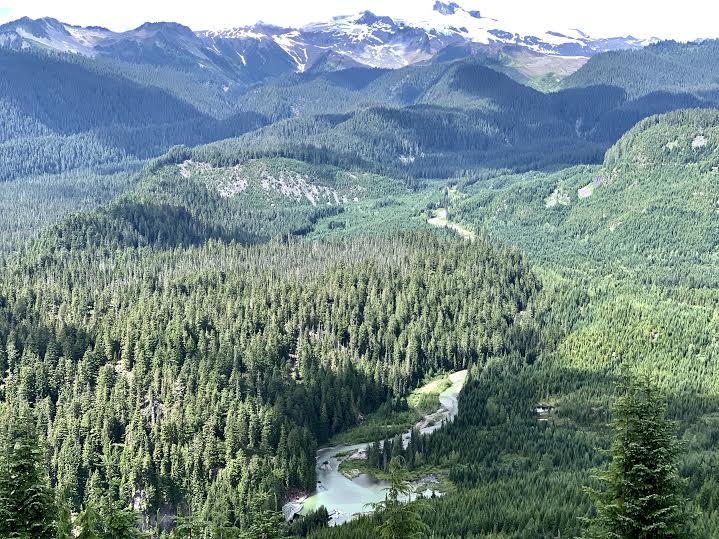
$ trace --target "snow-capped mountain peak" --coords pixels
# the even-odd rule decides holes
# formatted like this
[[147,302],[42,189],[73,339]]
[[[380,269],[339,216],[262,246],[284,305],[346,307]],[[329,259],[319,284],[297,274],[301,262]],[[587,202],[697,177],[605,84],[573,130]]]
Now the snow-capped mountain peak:
[[292,71],[360,66],[395,68],[429,60],[449,46],[461,46],[467,55],[481,51],[493,53],[509,48],[535,54],[573,57],[588,57],[608,50],[643,47],[653,41],[627,37],[595,39],[576,29],[551,29],[540,31],[528,27],[493,19],[476,10],[465,9],[459,0],[419,0],[411,13],[393,17],[368,11],[342,16],[296,28],[280,27],[265,23],[219,31],[195,32],[177,23],[147,23],[133,30],[118,33],[102,28],[72,26],[53,19],[23,19],[0,26],[0,47],[18,49],[33,47],[89,56],[103,56],[136,63],[163,64],[209,67],[222,72],[228,77],[255,80]]

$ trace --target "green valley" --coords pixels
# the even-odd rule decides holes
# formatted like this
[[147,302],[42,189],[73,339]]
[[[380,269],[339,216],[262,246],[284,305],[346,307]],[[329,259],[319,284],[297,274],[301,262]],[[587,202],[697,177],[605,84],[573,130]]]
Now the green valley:
[[319,539],[559,539],[711,539],[719,536],[719,90],[715,39],[685,42],[592,37],[578,30],[511,33],[494,17],[459,3],[435,1],[400,19],[368,12],[290,29],[265,23],[228,30],[195,31],[178,23],[149,23],[123,32],[26,17],[0,26],[0,539],[273,539],[292,536]]

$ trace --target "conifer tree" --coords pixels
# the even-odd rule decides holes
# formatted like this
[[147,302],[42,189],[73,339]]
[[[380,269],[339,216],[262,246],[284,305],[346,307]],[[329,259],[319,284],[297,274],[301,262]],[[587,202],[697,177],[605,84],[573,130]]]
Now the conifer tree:
[[614,437],[610,452],[612,458],[607,470],[596,477],[604,487],[600,490],[587,489],[595,504],[597,516],[589,521],[584,537],[594,539],[683,539],[687,537],[685,507],[686,501],[682,494],[682,482],[678,474],[678,460],[681,446],[674,433],[674,425],[666,417],[666,403],[648,376],[638,380],[628,379],[622,384],[622,394],[614,405],[612,426]]
[[99,531],[101,522],[101,518],[94,506],[90,502],[78,516],[77,521],[77,526],[79,529],[79,534],[77,539],[101,539],[101,531]]
[[412,491],[406,480],[406,471],[404,458],[395,456],[389,463],[390,481],[385,500],[372,506],[383,521],[379,527],[380,536],[384,539],[410,539],[422,537],[429,531],[427,526],[422,521],[417,510],[416,504],[406,503]]
[[74,537],[72,533],[73,528],[71,512],[69,500],[65,493],[58,492],[56,496],[57,517],[56,520],[56,539],[71,539]]
[[36,432],[33,413],[27,404],[21,403],[11,406],[4,406],[0,413],[0,537],[19,538],[52,537],[54,533],[56,512],[52,491],[50,487],[41,444]]
[[287,528],[281,514],[273,511],[262,511],[254,516],[251,526],[240,535],[241,539],[278,539],[287,536]]
[[119,539],[136,539],[141,537],[138,527],[138,521],[136,513],[131,509],[123,506],[118,502],[113,502],[107,504],[102,513],[104,524],[105,534],[108,538]]
[[187,516],[177,516],[174,520],[174,526],[169,536],[173,539],[180,539],[202,537],[211,524],[205,520],[198,514],[194,514]]

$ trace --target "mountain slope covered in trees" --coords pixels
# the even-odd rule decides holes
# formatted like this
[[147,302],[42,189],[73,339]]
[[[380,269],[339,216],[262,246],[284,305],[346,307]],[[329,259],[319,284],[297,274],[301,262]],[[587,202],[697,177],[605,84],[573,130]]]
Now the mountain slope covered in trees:
[[686,93],[715,102],[717,98],[717,71],[719,67],[716,60],[719,47],[719,40],[704,40],[699,42],[683,43],[672,41],[661,42],[635,51],[615,51],[592,58],[579,70],[563,81],[563,86],[568,88],[598,85],[616,86],[623,89],[633,98],[649,95],[655,92]]
[[[300,74],[281,69],[226,87],[220,67],[203,77],[179,51],[183,29],[149,24],[142,51],[119,41],[112,61],[37,51],[0,50],[0,308],[0,447],[8,454],[0,481],[0,530],[20,526],[7,513],[32,520],[12,496],[11,476],[25,478],[42,526],[78,524],[113,538],[112,523],[137,521],[154,536],[249,537],[275,526],[283,501],[316,489],[316,449],[346,430],[386,414],[404,413],[408,393],[432,376],[469,369],[456,420],[430,436],[414,435],[410,444],[376,442],[360,467],[383,478],[402,456],[407,474],[416,479],[431,476],[448,485],[446,496],[409,506],[435,537],[539,539],[580,536],[597,512],[585,487],[597,486],[591,469],[606,467],[615,387],[627,372],[654,377],[656,418],[670,417],[662,432],[683,442],[675,456],[694,536],[710,538],[719,535],[719,451],[718,244],[719,120],[713,43],[667,44],[595,57],[554,93],[542,93],[511,78],[497,58],[458,54],[395,70],[328,63]],[[327,520],[322,510],[291,527],[294,534],[333,539],[375,536],[385,517],[378,513],[332,530],[315,530]],[[435,228],[445,217],[475,241]]]
[[359,415],[414,386],[428,372],[460,368],[511,345],[520,331],[513,322],[539,285],[517,253],[430,234],[407,234],[361,240],[313,243],[293,241],[250,248],[213,239],[195,247],[178,248],[188,238],[174,213],[151,214],[143,205],[132,209],[142,224],[166,220],[166,230],[175,230],[173,241],[139,249],[116,206],[100,214],[71,220],[52,231],[5,271],[2,299],[2,399],[33,404],[47,440],[52,482],[66,491],[74,508],[113,496],[109,485],[118,484],[120,500],[130,500],[152,526],[158,513],[168,527],[175,512],[200,516],[217,526],[248,527],[260,509],[278,509],[288,490],[314,488],[314,449],[333,434],[357,422]]
[[154,88],[143,86],[111,73],[99,71],[85,61],[24,52],[0,51],[2,73],[0,91],[3,125],[0,135],[0,154],[2,158],[0,182],[29,175],[65,173],[74,169],[99,167],[109,165],[117,167],[133,160],[150,158],[165,152],[173,145],[182,143],[195,144],[239,134],[264,123],[259,115],[244,114],[221,121],[200,113],[191,105]]
[[[574,167],[555,173],[534,173],[457,186],[434,203],[449,208],[449,218],[496,242],[517,244],[541,267],[543,289],[529,308],[540,331],[537,357],[492,359],[472,372],[455,421],[426,441],[417,471],[445,469],[458,488],[419,512],[437,537],[479,537],[544,538],[580,535],[584,526],[580,517],[592,517],[593,509],[583,487],[592,485],[591,470],[607,464],[598,448],[608,448],[610,407],[614,386],[629,370],[654,377],[682,443],[679,467],[690,501],[685,508],[692,515],[692,534],[709,538],[717,534],[717,486],[713,476],[719,458],[714,441],[719,431],[719,352],[714,339],[719,302],[715,274],[714,219],[717,199],[709,188],[716,173],[716,111],[690,110],[649,118],[636,127],[608,152],[603,166]],[[375,523],[368,519],[315,535],[324,538],[360,538],[372,533]],[[612,180],[596,186],[590,197],[580,198],[577,193],[601,176]],[[610,229],[617,221],[632,225]]]
[[[635,122],[649,114],[682,107],[714,103],[711,92],[694,92],[690,74],[676,75],[679,92],[634,96],[631,89],[598,80],[587,88],[546,95],[518,84],[495,70],[491,60],[474,59],[412,67],[396,71],[355,68],[329,73],[304,74],[272,82],[215,108],[208,115],[203,96],[172,92],[173,85],[179,87],[182,76],[169,81],[161,88],[148,84],[149,76],[83,58],[3,50],[2,129],[1,138],[4,157],[3,180],[40,173],[61,173],[77,168],[95,167],[157,156],[176,143],[190,145],[235,136],[273,121],[300,116],[252,136],[253,145],[263,147],[309,144],[348,152],[342,145],[355,144],[361,157],[389,163],[397,170],[399,157],[418,160],[423,152],[426,166],[413,165],[421,175],[438,175],[446,164],[433,153],[462,152],[464,161],[452,172],[482,168],[540,168],[546,164],[595,161],[600,150],[591,145],[612,143]],[[369,128],[365,133],[338,117],[326,126],[319,113],[351,114]],[[389,144],[393,155],[361,147],[385,144],[387,136],[407,138],[406,142]],[[418,133],[402,132],[420,122],[434,126]],[[427,140],[417,135],[436,131],[442,136],[441,140]],[[438,123],[434,106],[446,119],[446,125]],[[340,124],[339,132],[323,134]],[[681,51],[694,59],[692,51]]]
[[[567,89],[546,95],[523,86],[501,72],[521,80],[495,54],[447,55],[431,62],[393,70],[353,66],[296,73],[277,72],[243,84],[232,84],[212,70],[182,69],[180,64],[164,57],[177,41],[177,29],[156,25],[143,30],[148,46],[157,53],[152,62],[89,57],[36,50],[3,49],[0,91],[0,180],[11,183],[0,188],[8,194],[23,186],[23,200],[39,204],[40,211],[29,211],[27,206],[12,207],[12,224],[2,229],[9,238],[2,243],[5,253],[18,247],[9,234],[22,238],[36,234],[42,224],[57,222],[68,210],[92,207],[117,193],[113,178],[134,174],[146,162],[177,144],[196,145],[252,133],[226,145],[234,152],[252,157],[278,156],[402,177],[484,178],[498,174],[601,161],[604,151],[645,116],[688,107],[710,107],[716,102],[711,77],[711,42],[695,44],[661,44],[642,51],[599,56],[567,83]],[[685,68],[659,71],[672,73],[671,81],[638,75],[645,65],[655,65],[641,55],[667,58]],[[42,183],[63,185],[63,212],[49,199]],[[601,73],[624,73],[614,82]],[[97,183],[97,193],[87,189]]]
[[571,259],[574,264],[586,267],[606,267],[623,273],[644,275],[656,282],[715,286],[717,277],[715,269],[717,193],[719,118],[715,110],[685,110],[649,118],[640,123],[608,151],[602,167],[580,167],[553,174],[530,175],[522,178],[507,178],[510,187],[498,190],[486,189],[479,184],[469,190],[477,193],[460,202],[453,211],[455,218],[497,237],[503,237],[521,246],[538,257],[553,261]]

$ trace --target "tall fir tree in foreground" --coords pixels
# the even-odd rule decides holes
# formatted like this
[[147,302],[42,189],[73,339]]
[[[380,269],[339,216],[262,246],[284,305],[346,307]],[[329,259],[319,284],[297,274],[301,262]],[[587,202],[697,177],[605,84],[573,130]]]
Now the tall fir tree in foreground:
[[402,457],[393,457],[389,464],[390,478],[390,485],[387,489],[386,500],[372,505],[382,522],[379,527],[380,536],[384,539],[412,539],[424,537],[430,530],[421,519],[417,510],[416,504],[405,503],[411,493],[411,489],[406,480],[406,467]]
[[56,512],[53,492],[50,487],[42,446],[36,431],[33,413],[27,403],[0,406],[0,538],[49,538],[55,536],[55,522]]
[[678,460],[682,446],[675,436],[673,423],[666,418],[666,403],[648,376],[637,380],[628,378],[623,384],[621,394],[614,405],[612,426],[614,438],[610,451],[612,460],[607,470],[595,476],[603,486],[600,490],[587,489],[596,507],[596,517],[587,520],[588,527],[583,536],[588,539],[687,539],[687,515],[685,511],[686,499],[682,496],[683,483],[678,473]]

